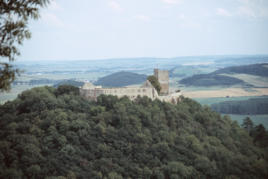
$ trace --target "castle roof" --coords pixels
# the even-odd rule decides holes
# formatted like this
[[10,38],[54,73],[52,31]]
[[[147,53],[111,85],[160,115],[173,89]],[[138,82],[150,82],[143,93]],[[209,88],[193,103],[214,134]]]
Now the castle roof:
[[87,82],[83,85],[82,89],[94,89],[95,87],[92,83],[88,82]]
[[154,88],[150,81],[148,80],[146,80],[141,87],[152,88]]

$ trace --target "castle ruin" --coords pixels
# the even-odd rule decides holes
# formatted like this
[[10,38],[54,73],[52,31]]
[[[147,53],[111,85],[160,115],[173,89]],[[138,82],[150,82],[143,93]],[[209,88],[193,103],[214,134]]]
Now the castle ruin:
[[160,95],[153,86],[148,80],[144,82],[144,84],[139,87],[129,87],[107,88],[102,88],[102,86],[96,86],[88,82],[85,83],[81,89],[80,87],[80,95],[90,100],[94,100],[96,101],[98,96],[103,95],[112,95],[120,97],[118,98],[125,96],[129,97],[129,99],[133,100],[137,98],[139,96],[144,97],[142,96],[147,96],[153,100],[157,99],[168,102],[177,103],[177,99],[181,96],[181,92],[171,93],[169,91],[169,75],[168,71],[161,70],[157,69],[154,69],[154,75],[158,80],[161,86],[161,88]]
[[154,75],[157,79],[159,82],[161,87],[160,94],[161,95],[168,95],[169,93],[169,72],[166,70],[164,70],[154,69]]

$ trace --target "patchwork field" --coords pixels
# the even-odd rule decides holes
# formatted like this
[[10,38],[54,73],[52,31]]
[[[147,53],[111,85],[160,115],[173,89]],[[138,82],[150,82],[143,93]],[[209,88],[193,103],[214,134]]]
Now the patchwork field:
[[223,75],[237,78],[242,80],[249,84],[250,84],[256,87],[268,87],[268,79],[267,77],[263,77],[254,75],[244,74],[221,74]]
[[228,88],[213,90],[209,90],[187,91],[187,89],[184,89],[182,92],[185,97],[194,98],[206,98],[225,97],[231,97],[250,96],[261,96],[268,95],[268,88],[238,88],[230,87],[232,88]]

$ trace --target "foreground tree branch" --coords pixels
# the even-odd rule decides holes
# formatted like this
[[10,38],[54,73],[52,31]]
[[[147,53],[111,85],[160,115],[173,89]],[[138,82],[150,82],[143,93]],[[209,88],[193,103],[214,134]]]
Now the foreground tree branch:
[[39,18],[39,9],[45,6],[49,3],[49,0],[0,0],[0,91],[6,91],[10,90],[11,83],[13,82],[20,73],[19,69],[13,68],[15,67],[9,63],[14,61],[16,57],[20,54],[18,46],[22,45],[24,39],[28,39],[32,36],[28,28],[28,20],[31,19],[35,19],[35,20]]

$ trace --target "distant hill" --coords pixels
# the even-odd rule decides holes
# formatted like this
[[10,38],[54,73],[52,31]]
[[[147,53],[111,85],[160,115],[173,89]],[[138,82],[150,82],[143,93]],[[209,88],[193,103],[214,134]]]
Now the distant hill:
[[180,80],[180,84],[181,83],[188,86],[221,86],[219,85],[229,86],[239,84],[245,84],[244,81],[236,78],[221,75],[209,74],[202,74],[198,75],[194,75],[190,77]]
[[103,77],[99,79],[93,84],[98,85],[99,85],[107,87],[119,87],[126,86],[130,85],[139,84],[143,82],[147,79],[147,76],[146,75],[129,72],[122,71],[120,72],[114,73],[110,75]]
[[264,77],[268,77],[268,63],[264,63],[260,64],[255,64],[249,65],[237,66],[227,67],[216,71],[210,74],[224,74],[222,73],[228,74],[237,73],[244,74],[255,75]]
[[73,80],[63,80],[59,82],[52,86],[57,87],[59,87],[61,85],[71,85],[77,87],[83,86],[84,84],[84,82],[77,81]]
[[268,66],[267,62],[262,64],[256,64],[250,65],[236,66],[228,67],[214,71],[214,72],[206,74],[200,74],[185,78],[181,80],[180,79],[180,83],[188,86],[222,86],[220,85],[227,86],[238,85],[238,84],[242,85],[253,86],[240,79],[234,77],[228,76],[223,75],[226,74],[242,74],[253,75],[263,77],[268,77]]

